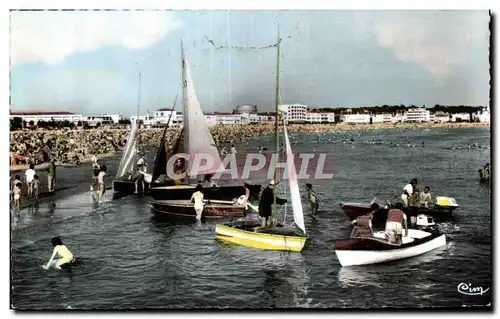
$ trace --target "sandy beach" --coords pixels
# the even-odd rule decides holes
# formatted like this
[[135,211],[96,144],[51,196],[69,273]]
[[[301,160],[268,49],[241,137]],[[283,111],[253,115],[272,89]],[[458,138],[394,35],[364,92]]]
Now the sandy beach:
[[[425,129],[448,128],[471,127],[490,127],[490,123],[486,122],[464,122],[460,123],[387,123],[365,124],[292,124],[287,127],[290,133],[319,133],[363,130],[408,129]],[[218,125],[211,128],[211,132],[217,144],[232,143],[240,143],[262,135],[272,134],[274,131],[274,124],[268,124],[266,125]],[[127,137],[128,129],[121,129],[108,130],[113,133],[107,134],[105,129],[100,130],[108,139],[109,143],[115,150],[111,152],[111,148],[107,148],[108,152],[96,156],[102,159],[114,156],[118,151],[118,147],[114,147]],[[163,134],[163,130],[159,129],[150,130],[146,129],[142,129],[139,134],[141,148],[158,145]],[[96,130],[87,130],[85,131],[76,131],[72,134],[82,136],[79,140],[86,141],[93,141],[86,136],[94,134]],[[167,140],[172,141],[178,136],[180,129],[168,130]],[[10,169],[11,173],[22,171],[27,169],[28,165],[11,165]],[[82,159],[81,163],[90,163],[91,154],[86,154],[85,158]],[[18,135],[30,136],[31,131],[17,131]],[[45,163],[35,167],[38,170],[44,169],[49,165]],[[70,167],[75,165],[58,162],[58,166]],[[54,131],[47,131],[45,135],[56,135],[60,132]],[[84,142],[80,147],[87,148]]]

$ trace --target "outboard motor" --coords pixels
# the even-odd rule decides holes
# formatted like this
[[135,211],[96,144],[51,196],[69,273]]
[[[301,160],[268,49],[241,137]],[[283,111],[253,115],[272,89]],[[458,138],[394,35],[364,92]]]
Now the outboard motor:
[[425,230],[433,230],[435,225],[436,225],[433,218],[430,216],[423,214],[419,214],[416,218],[416,225],[418,229]]

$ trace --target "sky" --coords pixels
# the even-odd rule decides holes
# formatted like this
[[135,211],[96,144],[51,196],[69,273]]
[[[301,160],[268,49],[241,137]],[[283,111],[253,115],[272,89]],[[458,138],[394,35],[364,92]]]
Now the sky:
[[[120,114],[126,116],[137,114],[138,99],[141,113],[172,106],[178,94],[176,108],[181,111],[181,39],[192,70],[194,85],[204,112],[229,112],[240,104],[257,104],[260,111],[272,111],[275,99],[276,48],[245,50],[214,47],[209,40],[219,46],[264,47],[276,43],[278,23],[282,40],[280,64],[280,92],[282,104],[301,103],[313,108],[334,107],[354,107],[372,105],[489,105],[489,13],[485,11],[211,11],[12,11],[10,17],[11,111],[68,111],[81,114]],[[140,100],[138,79],[141,72]]]

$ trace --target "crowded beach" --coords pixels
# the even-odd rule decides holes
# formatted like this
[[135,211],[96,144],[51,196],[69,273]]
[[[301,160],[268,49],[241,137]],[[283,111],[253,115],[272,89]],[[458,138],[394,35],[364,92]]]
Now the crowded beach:
[[[53,158],[57,165],[70,164],[76,165],[89,162],[93,156],[102,157],[111,156],[123,148],[129,128],[106,128],[94,129],[73,129],[57,130],[27,129],[11,132],[10,141],[10,155],[11,171],[25,170],[29,164],[40,164],[49,162]],[[466,123],[406,123],[392,124],[388,123],[370,124],[298,124],[290,125],[289,131],[293,133],[318,133],[361,130],[382,129],[421,129],[467,127],[489,127],[490,123]],[[274,125],[217,125],[211,128],[211,132],[217,144],[246,142],[254,137],[274,133]],[[158,145],[163,133],[163,129],[143,129],[140,134],[140,148],[144,148]],[[167,132],[166,140],[173,140],[179,133],[179,129],[172,129]]]

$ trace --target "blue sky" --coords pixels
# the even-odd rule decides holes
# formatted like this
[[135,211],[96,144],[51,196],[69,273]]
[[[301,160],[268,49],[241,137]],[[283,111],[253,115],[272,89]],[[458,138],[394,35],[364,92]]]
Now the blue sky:
[[180,97],[180,39],[184,41],[184,49],[192,68],[194,83],[204,112],[232,110],[237,104],[257,104],[261,111],[271,110],[274,104],[276,49],[243,51],[214,48],[205,37],[220,45],[249,46],[265,46],[276,42],[276,22],[279,21],[282,41],[281,74],[282,103],[304,103],[311,107],[330,107],[392,104],[421,105],[447,104],[484,105],[489,104],[489,15],[487,11],[180,11],[41,12],[11,12],[11,110],[65,110],[86,114],[113,114],[132,115],[136,114],[138,71],[142,72],[141,111],[152,110],[171,105],[178,93]]

